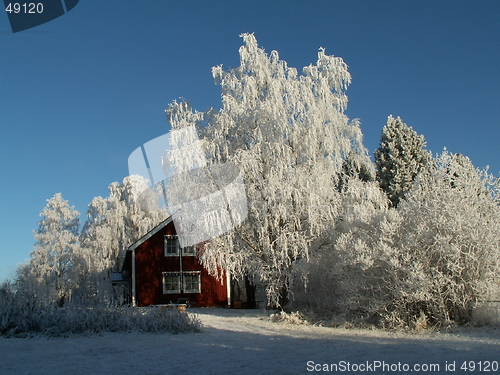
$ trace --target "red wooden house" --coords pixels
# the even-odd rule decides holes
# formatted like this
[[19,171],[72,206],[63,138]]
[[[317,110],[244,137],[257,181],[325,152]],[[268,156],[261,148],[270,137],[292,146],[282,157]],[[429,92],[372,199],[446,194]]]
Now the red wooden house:
[[180,300],[186,301],[198,307],[223,307],[230,305],[230,290],[228,277],[224,276],[221,281],[212,276],[208,272],[199,262],[197,255],[202,245],[180,248],[172,217],[169,217],[129,247],[125,257],[122,273],[129,280],[130,296],[131,305],[143,306],[175,303]]

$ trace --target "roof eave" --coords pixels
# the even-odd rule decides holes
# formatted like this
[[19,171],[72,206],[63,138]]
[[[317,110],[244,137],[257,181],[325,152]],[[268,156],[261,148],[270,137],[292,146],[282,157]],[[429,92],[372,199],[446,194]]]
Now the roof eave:
[[128,251],[132,251],[134,250],[165,227],[170,223],[172,222],[172,216],[169,216],[169,217],[143,236],[128,248]]

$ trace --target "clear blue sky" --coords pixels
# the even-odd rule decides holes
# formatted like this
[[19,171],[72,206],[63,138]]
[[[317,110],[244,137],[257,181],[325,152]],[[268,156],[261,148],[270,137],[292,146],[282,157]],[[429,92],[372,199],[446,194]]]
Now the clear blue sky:
[[440,152],[445,145],[450,151],[466,154],[478,168],[488,165],[497,177],[500,170],[500,1],[421,0],[415,1],[314,1],[178,1],[154,0],[145,2],[128,0],[114,1],[82,0],[73,10],[49,23],[16,34],[12,33],[5,13],[0,16],[0,281],[13,275],[18,264],[28,258],[34,242],[32,234],[47,199],[59,192],[84,215],[88,204],[95,196],[107,196],[107,186],[114,181],[120,181],[128,174],[127,158],[136,147],[168,131],[164,110],[175,98],[185,97],[197,111],[220,106],[220,91],[211,78],[211,67],[222,63],[226,69],[238,66],[239,33],[254,32],[260,45],[268,51],[277,50],[290,65],[299,69],[316,61],[318,48],[323,46],[328,54],[342,57],[349,66],[354,81],[347,91],[349,98],[348,117],[361,119],[366,145],[372,154],[378,146],[380,133],[388,115],[399,116],[419,133],[425,135],[429,151]]

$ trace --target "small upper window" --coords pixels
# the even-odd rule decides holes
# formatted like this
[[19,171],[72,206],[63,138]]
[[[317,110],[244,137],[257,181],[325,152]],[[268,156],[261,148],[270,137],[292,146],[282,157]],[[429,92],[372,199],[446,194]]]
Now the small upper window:
[[174,235],[165,235],[164,238],[164,250],[165,256],[178,256],[179,254],[179,244],[178,237]]
[[190,246],[182,248],[182,254],[188,256],[195,256],[196,254],[196,246]]

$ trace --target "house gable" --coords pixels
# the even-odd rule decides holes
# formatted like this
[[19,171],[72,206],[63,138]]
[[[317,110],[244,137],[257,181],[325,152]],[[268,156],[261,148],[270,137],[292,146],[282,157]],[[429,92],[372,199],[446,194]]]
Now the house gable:
[[128,250],[134,250],[152,237],[167,226],[168,224],[172,223],[172,216],[170,216],[146,234],[143,236],[133,244],[130,246]]
[[[142,237],[129,248],[124,264],[124,271],[131,275],[131,285],[132,303],[142,306],[174,303],[181,299],[187,299],[193,304],[200,307],[228,306],[228,292],[227,281],[225,276],[220,280],[210,274],[200,263],[197,256],[186,251],[187,255],[181,251],[177,254],[166,254],[165,248],[166,238],[176,238],[174,223],[170,217]],[[197,245],[197,251],[201,250],[203,245]]]

